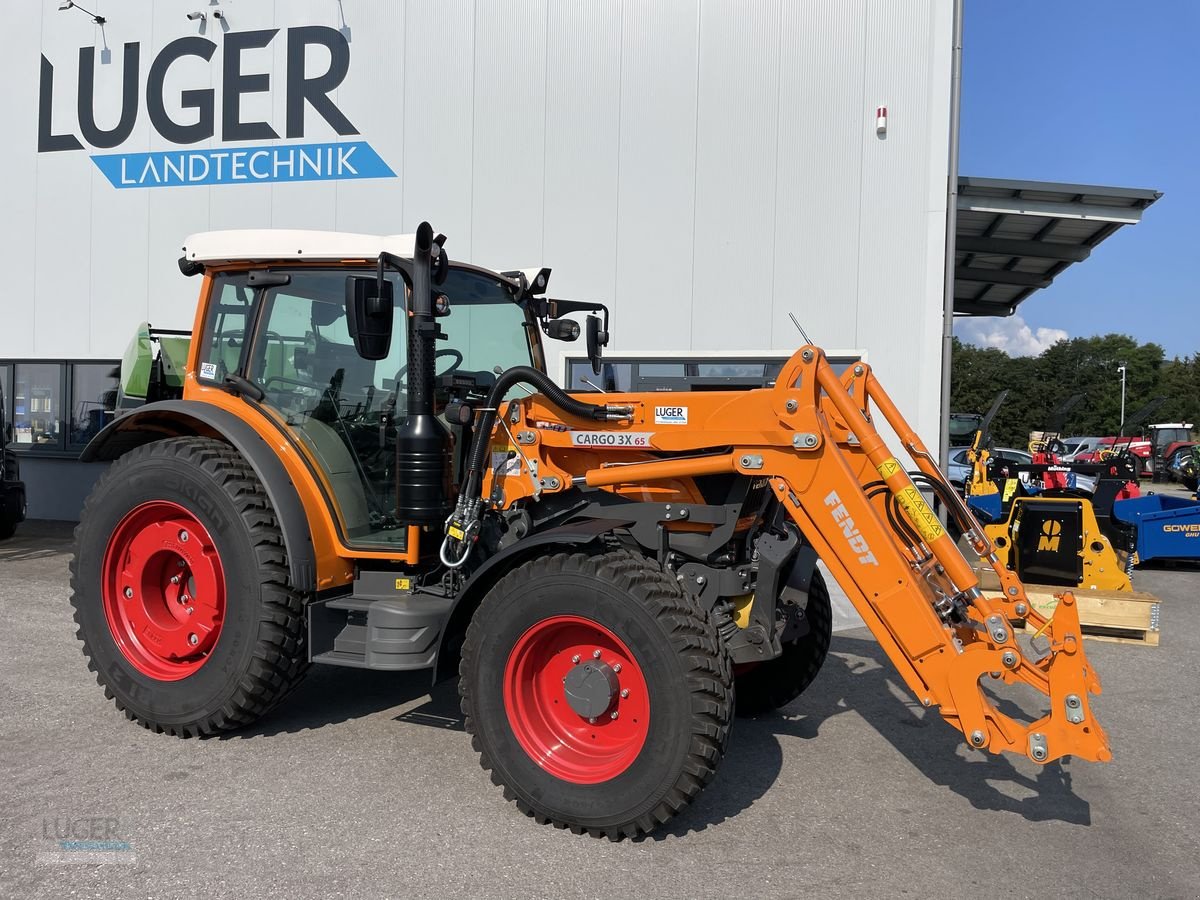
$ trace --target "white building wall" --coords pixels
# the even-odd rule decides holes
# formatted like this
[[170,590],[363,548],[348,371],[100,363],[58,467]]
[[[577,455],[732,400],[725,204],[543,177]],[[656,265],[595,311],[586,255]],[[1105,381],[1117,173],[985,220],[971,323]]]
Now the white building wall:
[[[14,39],[0,59],[5,137],[0,143],[0,169],[7,177],[0,217],[0,262],[6,275],[0,322],[0,358],[115,358],[140,319],[161,327],[190,327],[197,283],[180,276],[175,263],[183,236],[204,229],[267,226],[402,233],[426,218],[450,237],[451,256],[499,268],[543,264],[555,268],[552,294],[612,302],[614,350],[762,350],[793,348],[800,340],[787,315],[794,312],[815,341],[831,348],[863,350],[931,446],[937,430],[953,0],[579,0],[407,0],[305,0],[274,4],[252,0],[94,0],[104,27],[52,0],[7,5],[5,26]],[[270,46],[243,52],[242,71],[270,75],[271,90],[242,97],[242,120],[266,120],[284,136],[286,28],[307,25],[347,26],[350,72],[331,97],[362,134],[341,139],[367,141],[397,175],[382,179],[115,189],[89,158],[92,154],[176,149],[151,128],[144,100],[148,66],[169,41],[201,32],[184,14],[198,8],[210,13],[203,35],[219,45],[210,62],[186,57],[169,69],[166,110],[181,122],[196,114],[180,108],[181,91],[216,87],[217,135],[191,147],[237,149],[220,135],[223,43],[228,33],[279,28]],[[125,43],[141,43],[138,119],[127,141],[109,149],[37,153],[39,53],[55,66],[53,129],[75,134],[79,47],[97,46],[95,116],[103,128],[119,116]],[[249,144],[339,140],[310,107],[303,138]],[[874,110],[889,107],[889,132],[876,136]],[[315,55],[309,74],[319,74],[326,61]],[[228,31],[210,14],[223,10]]]

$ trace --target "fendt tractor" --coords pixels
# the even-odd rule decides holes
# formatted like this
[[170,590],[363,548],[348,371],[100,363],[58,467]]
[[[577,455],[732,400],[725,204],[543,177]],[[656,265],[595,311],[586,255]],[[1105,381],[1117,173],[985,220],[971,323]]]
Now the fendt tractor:
[[[202,278],[194,330],[180,386],[149,389],[158,399],[119,415],[86,448],[84,459],[114,461],[85,504],[72,569],[73,605],[85,654],[101,685],[127,717],[157,732],[199,737],[248,725],[288,696],[312,663],[386,670],[430,670],[435,681],[456,674],[465,723],[484,767],[510,800],[538,821],[614,839],[647,833],[679,812],[711,781],[725,751],[734,712],[761,713],[790,702],[813,682],[831,644],[831,606],[817,560],[829,567],[920,704],[936,709],[975,749],[1014,752],[1042,764],[1067,756],[1102,762],[1112,755],[1088,700],[1101,686],[1085,655],[1074,597],[1065,592],[1049,621],[1039,614],[865,362],[836,375],[821,349],[806,342],[785,364],[774,386],[742,392],[565,393],[545,373],[542,336],[570,341],[585,333],[588,357],[598,372],[610,325],[604,304],[547,298],[548,270],[497,272],[447,260],[443,237],[423,223],[413,237],[260,230],[207,233],[188,238],[179,267]],[[924,487],[950,511],[974,553],[995,570],[1001,589],[984,594],[974,570],[921,495]],[[1020,722],[980,681],[1032,686],[1049,700],[1044,715]],[[917,468],[907,472],[875,429],[882,416]],[[1038,648],[1017,641],[1018,618],[1039,628]]]

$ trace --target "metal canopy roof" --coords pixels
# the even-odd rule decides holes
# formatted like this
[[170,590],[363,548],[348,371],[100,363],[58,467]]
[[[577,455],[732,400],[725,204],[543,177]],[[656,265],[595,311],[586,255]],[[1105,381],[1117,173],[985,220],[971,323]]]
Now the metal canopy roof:
[[1093,248],[1124,225],[1139,223],[1143,211],[1162,195],[1159,191],[1043,182],[961,177],[959,181],[955,251],[954,314],[965,316],[1008,316],[1035,290],[1049,286],[1054,278],[1073,263],[1085,260]]

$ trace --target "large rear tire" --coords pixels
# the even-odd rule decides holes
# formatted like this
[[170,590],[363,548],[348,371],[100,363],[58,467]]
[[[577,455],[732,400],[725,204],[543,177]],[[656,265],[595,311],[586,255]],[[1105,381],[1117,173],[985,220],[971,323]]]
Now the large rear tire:
[[183,736],[207,735],[248,725],[266,713],[294,688],[308,668],[301,594],[291,587],[284,545],[275,514],[255,473],[231,446],[210,438],[167,439],[137,448],[115,462],[97,484],[85,505],[76,534],[76,552],[71,564],[72,605],[85,656],[105,694],[129,718],[152,730]]
[[782,654],[776,658],[738,673],[736,679],[737,713],[743,716],[759,715],[779,708],[796,699],[814,681],[827,656],[832,636],[832,613],[830,595],[821,573],[814,571],[809,588],[807,604],[804,613],[809,626],[808,632],[800,637],[784,644]]
[[656,565],[637,555],[619,552],[596,556],[562,553],[535,559],[516,567],[487,594],[468,627],[460,668],[462,709],[482,765],[509,800],[538,821],[615,840],[647,833],[686,807],[714,776],[727,744],[733,703],[731,667],[717,632],[705,611]]

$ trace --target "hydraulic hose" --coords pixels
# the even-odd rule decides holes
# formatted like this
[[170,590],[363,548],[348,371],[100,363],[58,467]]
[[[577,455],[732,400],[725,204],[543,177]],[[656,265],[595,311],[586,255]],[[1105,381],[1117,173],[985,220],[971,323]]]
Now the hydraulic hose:
[[480,421],[475,432],[468,463],[467,478],[463,488],[468,500],[478,499],[482,483],[482,470],[499,406],[507,392],[516,384],[525,383],[538,389],[550,402],[572,416],[597,421],[607,421],[615,417],[609,407],[581,402],[571,397],[542,372],[530,367],[518,366],[507,369],[499,375],[487,398]]
[[443,565],[455,569],[466,563],[479,531],[483,468],[500,404],[509,390],[517,384],[527,384],[539,390],[551,403],[571,416],[596,421],[614,421],[628,418],[631,414],[631,408],[584,403],[571,397],[542,372],[527,366],[517,366],[506,370],[499,375],[486,400],[480,420],[475,428],[467,466],[466,476],[455,509],[446,522],[446,534],[439,553]]

